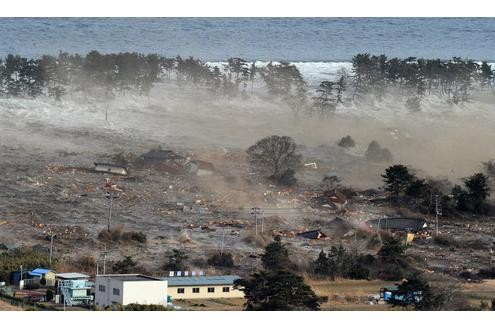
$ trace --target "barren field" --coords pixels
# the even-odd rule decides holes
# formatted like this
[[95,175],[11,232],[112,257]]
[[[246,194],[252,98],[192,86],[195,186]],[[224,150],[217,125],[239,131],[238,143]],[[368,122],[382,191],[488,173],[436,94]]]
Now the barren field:
[[[4,101],[0,107],[0,242],[29,247],[36,245],[49,248],[49,235],[55,234],[54,253],[60,271],[82,270],[74,264],[83,256],[100,257],[104,249],[108,251],[108,266],[128,254],[149,274],[164,274],[162,268],[168,251],[177,248],[188,253],[191,270],[204,270],[210,273],[228,272],[244,275],[258,269],[263,248],[275,235],[280,235],[288,247],[296,264],[303,268],[315,259],[320,250],[341,244],[364,253],[376,254],[377,248],[369,243],[375,237],[372,231],[361,237],[356,232],[366,220],[393,215],[421,215],[405,209],[392,208],[383,198],[381,174],[388,165],[367,162],[363,154],[370,139],[376,138],[396,154],[396,161],[412,159],[424,140],[424,136],[404,133],[392,121],[364,120],[338,115],[329,129],[322,122],[298,121],[278,107],[261,102],[248,105],[190,101],[191,95],[185,92],[168,102],[169,94],[109,103],[88,102],[81,105],[74,100],[63,103],[24,101]],[[431,236],[434,219],[428,215],[429,234],[415,240],[407,251],[417,267],[429,273],[456,280],[461,271],[475,271],[493,264],[495,219],[491,218],[440,218],[440,232],[457,240],[456,247],[436,245]],[[298,142],[304,163],[317,163],[317,168],[304,168],[297,172],[298,184],[293,188],[275,187],[251,174],[245,158],[245,149],[260,138],[272,134],[291,135]],[[363,300],[368,293],[377,293],[383,282],[347,282],[321,283],[313,281],[314,288],[331,296],[324,309],[382,309],[381,305],[367,305]],[[199,176],[187,172],[179,174],[162,169],[144,168],[134,164],[142,155],[159,147],[186,158],[211,162],[215,168],[213,175]],[[344,186],[356,189],[357,195],[349,198],[345,211],[311,207],[311,199],[322,189],[319,185],[323,176],[337,171]],[[126,231],[143,232],[148,242],[109,242],[98,239],[98,234],[106,228],[109,209],[108,178],[115,188],[111,226]],[[123,158],[129,162],[129,177],[93,172],[93,162],[114,162]],[[208,266],[205,260],[211,254],[220,250],[223,242],[223,249],[232,253],[236,268],[221,271]],[[347,151],[334,145],[348,130],[359,142],[355,150]],[[445,174],[454,181],[465,172],[472,172],[478,157]],[[251,207],[260,207],[263,212],[263,234],[256,236]],[[318,241],[296,237],[295,233],[318,228],[328,236]],[[342,232],[329,222],[338,216],[349,222],[352,228]],[[449,164],[428,164],[417,171],[436,173]],[[108,106],[110,114],[109,122],[104,121],[104,110]],[[349,283],[349,292],[339,291]],[[376,189],[372,195],[365,190],[369,188]],[[97,268],[85,270],[93,275]],[[418,119],[413,125],[421,126]]]

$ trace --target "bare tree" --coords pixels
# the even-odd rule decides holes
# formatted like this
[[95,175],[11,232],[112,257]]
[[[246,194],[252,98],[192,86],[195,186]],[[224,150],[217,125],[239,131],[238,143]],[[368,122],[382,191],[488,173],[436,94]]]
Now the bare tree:
[[296,151],[297,145],[291,137],[273,135],[260,140],[254,145],[247,150],[248,160],[251,166],[261,174],[277,181],[287,174],[286,172],[292,172],[300,165],[301,159],[301,155],[297,154]]

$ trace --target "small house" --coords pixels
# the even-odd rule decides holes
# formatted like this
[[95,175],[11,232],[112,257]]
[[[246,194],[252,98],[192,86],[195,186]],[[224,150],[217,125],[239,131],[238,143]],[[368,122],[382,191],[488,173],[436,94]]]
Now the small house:
[[187,276],[165,277],[161,278],[168,282],[168,295],[173,299],[194,299],[227,298],[244,298],[244,292],[234,287],[234,281],[241,278],[239,276],[231,275],[225,275],[221,276]]
[[55,274],[56,273],[51,270],[42,268],[36,268],[36,269],[29,271],[28,272],[28,277],[34,282],[39,284],[44,287],[51,287],[55,286]]
[[128,169],[126,166],[122,165],[107,163],[96,162],[94,163],[95,167],[94,170],[97,172],[107,173],[119,175],[128,175]]
[[91,294],[91,290],[95,284],[89,281],[89,276],[81,273],[70,272],[68,273],[60,273],[55,275],[56,279],[57,295],[56,299],[68,306],[85,304],[88,305],[93,301],[93,297]]
[[204,176],[211,175],[215,172],[215,168],[213,164],[212,163],[200,160],[194,160],[188,163],[188,168],[189,172],[198,176]]
[[132,303],[149,305],[153,304],[167,306],[167,281],[160,279],[138,274],[110,274],[108,275],[100,275],[96,276],[95,289],[95,305],[102,307],[106,307],[119,304],[122,305],[127,305]]

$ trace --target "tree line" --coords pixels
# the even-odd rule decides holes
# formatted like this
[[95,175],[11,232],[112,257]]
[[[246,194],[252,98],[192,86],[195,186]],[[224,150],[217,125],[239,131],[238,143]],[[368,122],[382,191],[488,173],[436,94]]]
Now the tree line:
[[494,85],[494,73],[490,65],[485,61],[480,64],[471,59],[463,59],[457,57],[447,60],[410,57],[405,59],[395,58],[388,58],[384,55],[377,56],[366,53],[354,56],[352,61],[353,98],[360,98],[368,94],[373,94],[380,99],[384,97],[388,91],[395,89],[408,96],[407,105],[414,109],[420,107],[420,101],[425,95],[434,93],[446,97],[448,102],[456,104],[470,100],[470,92],[476,87],[486,88]]
[[389,58],[384,55],[357,54],[352,60],[352,71],[339,70],[335,80],[321,81],[315,90],[310,90],[301,73],[296,66],[287,62],[270,62],[264,67],[240,58],[229,58],[225,64],[211,65],[197,58],[167,57],[156,54],[124,53],[102,54],[94,50],[84,56],[60,52],[57,56],[45,55],[36,59],[10,54],[0,61],[0,97],[35,97],[43,95],[60,100],[68,93],[83,91],[111,96],[128,93],[148,94],[156,82],[173,81],[182,86],[186,85],[207,90],[213,97],[247,97],[253,93],[255,82],[261,82],[262,87],[270,97],[284,101],[296,112],[316,113],[322,115],[333,112],[347,101],[358,100],[372,94],[379,100],[396,90],[407,97],[406,105],[413,109],[421,108],[421,100],[425,95],[434,93],[446,98],[448,102],[457,104],[469,100],[471,91],[477,87],[484,89],[494,86],[494,73],[487,61],[480,64],[473,60],[456,57],[449,60],[429,59],[410,57],[405,59]]

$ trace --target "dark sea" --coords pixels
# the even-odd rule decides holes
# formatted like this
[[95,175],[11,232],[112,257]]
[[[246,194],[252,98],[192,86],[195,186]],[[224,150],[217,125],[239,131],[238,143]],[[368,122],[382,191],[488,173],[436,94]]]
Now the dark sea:
[[456,56],[495,62],[495,18],[0,18],[0,57],[12,53],[30,57],[37,57],[43,54],[56,54],[61,51],[84,54],[93,49],[103,52],[125,52],[159,53],[168,56],[193,56],[209,61],[221,61],[231,57],[240,57],[250,60],[283,60],[297,62],[348,61],[357,53],[385,54],[389,56],[407,57],[411,56],[447,59]]

